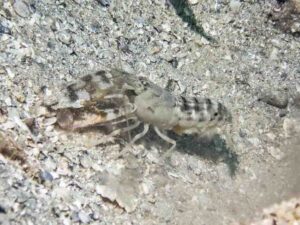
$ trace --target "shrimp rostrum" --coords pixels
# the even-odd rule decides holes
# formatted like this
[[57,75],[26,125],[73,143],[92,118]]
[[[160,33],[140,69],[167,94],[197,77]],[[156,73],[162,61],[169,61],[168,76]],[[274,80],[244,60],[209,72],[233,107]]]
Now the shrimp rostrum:
[[[231,122],[231,115],[225,106],[208,98],[190,97],[179,95],[175,95],[165,89],[160,87],[144,77],[139,77],[117,69],[113,69],[109,71],[99,71],[92,75],[88,75],[83,77],[77,82],[68,86],[67,90],[68,94],[69,107],[59,111],[58,122],[61,126],[72,130],[81,129],[89,126],[114,125],[125,122],[127,127],[112,131],[112,135],[124,131],[128,132],[143,124],[144,126],[143,131],[132,138],[131,143],[135,142],[146,134],[152,125],[157,135],[167,142],[171,144],[170,150],[174,149],[176,145],[176,141],[167,136],[164,132],[170,130],[178,134],[205,134],[214,129],[222,126]],[[69,118],[67,124],[59,121],[65,120]]]

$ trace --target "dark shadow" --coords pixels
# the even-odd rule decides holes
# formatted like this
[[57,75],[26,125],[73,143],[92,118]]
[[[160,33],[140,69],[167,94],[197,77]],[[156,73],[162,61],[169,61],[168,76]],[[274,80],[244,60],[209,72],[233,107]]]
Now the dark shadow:
[[[219,162],[224,162],[228,166],[231,176],[235,175],[239,163],[237,154],[233,152],[228,147],[223,139],[218,135],[216,135],[210,138],[201,137],[197,135],[186,135],[180,136],[172,132],[168,132],[168,136],[177,142],[175,150],[183,153],[192,155],[206,159],[216,164]],[[162,148],[166,150],[171,147],[169,143],[167,143],[159,137],[151,127],[149,131],[144,137],[137,141],[137,143],[142,142],[147,150],[153,146],[159,149]],[[92,132],[101,132],[105,134],[108,134],[113,131],[112,127],[101,125],[103,126],[93,126],[85,128],[75,131],[79,133]],[[126,146],[130,141],[128,132],[126,132],[116,137],[114,143],[116,142],[122,145],[122,146]],[[132,138],[143,130],[143,126],[141,124],[139,127],[130,132],[131,138]],[[108,145],[106,143],[102,145]]]
[[182,20],[182,21],[187,23],[190,29],[199,34],[209,41],[214,43],[218,42],[217,41],[206,33],[201,25],[197,23],[197,21],[193,12],[187,0],[168,0],[169,3],[173,6],[176,11],[176,13]]
[[236,153],[231,151],[226,144],[225,140],[222,139],[219,135],[215,135],[211,138],[200,137],[196,135],[187,135],[183,136],[176,136],[177,144],[177,151],[201,157],[210,160],[215,163],[222,161],[228,166],[231,176],[234,176],[238,167],[239,162],[238,157]]
[[[183,153],[193,155],[196,157],[200,157],[208,160],[216,164],[220,162],[224,162],[228,166],[231,177],[235,176],[239,164],[238,155],[234,152],[227,146],[225,141],[218,134],[210,138],[201,137],[197,135],[187,135],[179,136],[172,132],[168,132],[168,137],[172,138],[172,139],[176,140],[177,144],[175,150]],[[162,148],[168,148],[171,146],[163,140],[155,133],[153,129],[150,129],[149,133],[146,136],[142,141],[147,149],[154,145],[155,147]]]

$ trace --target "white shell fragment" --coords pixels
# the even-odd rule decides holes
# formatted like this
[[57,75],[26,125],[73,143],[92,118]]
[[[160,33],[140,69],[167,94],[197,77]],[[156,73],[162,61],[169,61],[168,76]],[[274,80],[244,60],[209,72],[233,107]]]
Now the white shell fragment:
[[27,3],[21,0],[15,0],[15,3],[14,1],[13,7],[15,11],[19,16],[24,18],[29,17],[31,13],[30,11]]
[[137,192],[137,182],[136,178],[132,177],[128,177],[124,176],[126,173],[130,176],[129,171],[123,171],[123,174],[119,176],[106,173],[104,173],[104,177],[103,180],[105,180],[104,184],[96,186],[96,192],[103,197],[108,199],[112,202],[116,201],[120,207],[125,208],[126,212],[130,213],[134,211],[136,208],[138,203]]

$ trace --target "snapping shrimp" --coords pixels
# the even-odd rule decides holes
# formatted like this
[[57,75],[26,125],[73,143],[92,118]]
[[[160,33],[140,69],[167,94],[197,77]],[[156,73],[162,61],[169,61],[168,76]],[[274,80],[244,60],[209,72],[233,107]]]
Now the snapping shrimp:
[[[144,136],[149,131],[149,127],[152,126],[157,135],[172,145],[168,151],[171,152],[176,146],[176,141],[167,136],[163,131],[170,130],[180,135],[185,134],[204,134],[214,129],[222,126],[231,122],[231,114],[224,105],[209,98],[190,97],[179,95],[175,95],[144,77],[137,77],[134,75],[117,69],[113,69],[109,71],[99,71],[81,78],[79,82],[69,85],[67,89],[70,102],[80,100],[80,93],[84,92],[90,96],[80,103],[85,107],[95,106],[100,114],[102,119],[97,122],[97,126],[110,123],[115,124],[130,120],[135,123],[122,129],[121,130],[129,132],[144,123],[143,131],[135,136],[131,141],[132,144]],[[120,130],[112,132],[113,134],[117,134]]]

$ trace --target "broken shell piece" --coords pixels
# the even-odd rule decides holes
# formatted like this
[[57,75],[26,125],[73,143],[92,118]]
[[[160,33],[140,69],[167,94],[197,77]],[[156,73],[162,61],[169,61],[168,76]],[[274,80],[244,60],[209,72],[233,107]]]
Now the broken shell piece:
[[112,187],[107,186],[103,185],[100,185],[96,187],[96,190],[97,194],[98,194],[112,202],[114,202],[116,201],[118,205],[126,210],[126,212],[130,213],[134,211],[136,209],[137,205],[137,200],[136,198],[132,198],[133,196],[124,195],[123,193],[119,193],[118,190],[117,190]]
[[27,3],[21,0],[16,0],[13,5],[13,7],[17,15],[23,18],[29,17],[31,13],[30,11]]
[[120,207],[125,209],[129,213],[133,212],[136,208],[138,204],[138,191],[137,185],[138,187],[138,181],[137,177],[128,170],[125,169],[125,171],[122,171],[121,175],[115,175],[107,173],[103,173],[103,181],[101,185],[96,185],[96,193],[100,195],[104,198],[109,200],[111,202],[116,202]]

